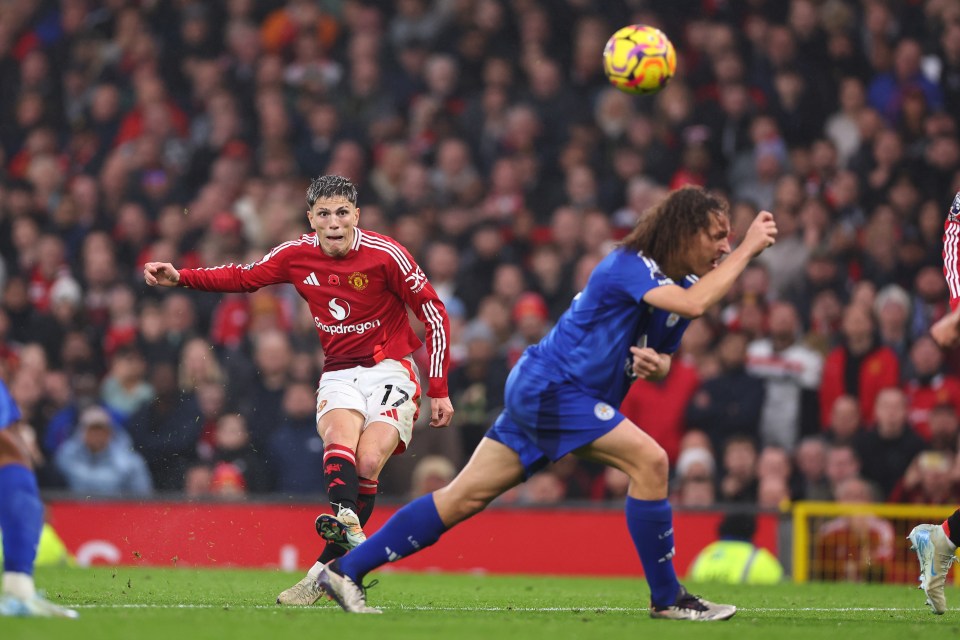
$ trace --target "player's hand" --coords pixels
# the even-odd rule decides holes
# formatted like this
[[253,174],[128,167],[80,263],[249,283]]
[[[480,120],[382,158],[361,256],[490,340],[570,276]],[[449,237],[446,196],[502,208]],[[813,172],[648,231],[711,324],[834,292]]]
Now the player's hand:
[[172,264],[163,262],[149,262],[144,265],[144,277],[145,283],[149,286],[157,286],[174,287],[179,283],[180,275],[178,271]]
[[450,424],[454,411],[452,404],[448,396],[440,398],[431,398],[431,420],[429,424],[431,427],[440,428],[448,426]]
[[959,309],[948,314],[939,320],[931,327],[930,332],[935,342],[942,348],[952,348],[960,345],[960,309]]
[[647,347],[630,346],[630,350],[633,357],[633,371],[637,378],[646,380],[659,374],[662,364],[660,356],[655,350]]
[[767,211],[761,211],[755,218],[746,232],[742,245],[746,247],[750,252],[751,256],[755,256],[775,243],[778,231],[774,219],[773,214]]

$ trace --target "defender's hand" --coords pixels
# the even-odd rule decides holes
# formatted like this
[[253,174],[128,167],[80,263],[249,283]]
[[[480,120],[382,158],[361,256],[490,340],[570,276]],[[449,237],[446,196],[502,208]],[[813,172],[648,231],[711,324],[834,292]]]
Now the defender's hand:
[[750,252],[754,257],[775,243],[778,231],[774,219],[773,214],[767,211],[761,211],[751,224],[746,233],[742,243]]
[[653,349],[646,347],[631,346],[630,350],[633,357],[633,372],[638,379],[648,379],[657,375],[660,371],[661,363],[661,359],[658,353]]

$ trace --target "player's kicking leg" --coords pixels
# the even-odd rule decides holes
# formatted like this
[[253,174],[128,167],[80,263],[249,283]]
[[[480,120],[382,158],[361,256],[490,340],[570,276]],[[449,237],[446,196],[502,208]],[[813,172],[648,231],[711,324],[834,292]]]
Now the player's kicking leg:
[[958,545],[950,538],[960,533],[960,510],[956,510],[942,525],[922,524],[915,527],[908,536],[912,549],[916,551],[921,569],[920,586],[926,596],[926,603],[930,606],[933,613],[940,615],[946,611],[946,600],[944,590],[947,575],[951,566],[956,560],[955,553]]
[[[326,517],[322,514],[316,520],[317,533],[327,541],[313,566],[309,569],[307,575],[295,584],[278,595],[276,602],[281,605],[304,606],[313,605],[325,595],[324,591],[317,586],[317,578],[322,567],[345,554],[348,550],[345,537],[341,535],[335,536],[336,540],[331,540],[321,532],[321,520]],[[360,526],[365,526],[373,510],[377,492],[378,481],[360,477],[360,494],[358,500]]]
[[367,573],[389,562],[393,562],[422,550],[436,542],[444,532],[456,524],[483,510],[492,500],[524,479],[524,468],[517,453],[505,445],[489,438],[483,438],[467,465],[449,485],[433,493],[416,499],[399,510],[364,544],[350,551],[342,558],[322,568],[317,582],[345,611],[353,613],[379,613],[377,609],[368,606],[362,582]]
[[[326,594],[317,584],[317,578],[323,566],[340,557],[365,539],[362,529],[373,513],[378,486],[376,478],[396,448],[401,436],[397,427],[381,422],[373,422],[363,432],[357,447],[356,466],[359,476],[359,489],[356,501],[358,511],[354,514],[340,509],[336,515],[323,514],[316,519],[315,525],[317,532],[327,543],[317,560],[304,578],[278,595],[276,604],[298,606],[309,606],[321,599]],[[359,541],[352,534],[352,515],[356,515],[356,525],[362,537]]]

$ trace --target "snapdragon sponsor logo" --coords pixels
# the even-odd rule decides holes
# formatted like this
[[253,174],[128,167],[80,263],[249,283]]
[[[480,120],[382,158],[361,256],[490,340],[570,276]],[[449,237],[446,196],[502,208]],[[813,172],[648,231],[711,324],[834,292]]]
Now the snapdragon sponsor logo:
[[349,334],[362,334],[370,330],[380,327],[382,322],[379,319],[355,324],[345,324],[329,325],[322,322],[316,315],[314,318],[316,327],[323,332],[336,335]]

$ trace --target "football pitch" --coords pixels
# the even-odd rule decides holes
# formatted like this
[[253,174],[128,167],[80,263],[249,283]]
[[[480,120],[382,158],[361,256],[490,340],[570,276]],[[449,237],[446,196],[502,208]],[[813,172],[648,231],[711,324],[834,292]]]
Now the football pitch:
[[702,623],[652,620],[647,616],[645,581],[626,579],[485,576],[380,572],[380,583],[369,591],[369,604],[383,608],[383,615],[347,615],[326,599],[309,608],[279,607],[273,603],[277,593],[295,582],[301,575],[274,571],[128,567],[38,570],[37,582],[54,602],[79,608],[80,620],[24,619],[0,618],[1,639],[191,640],[195,638],[265,639],[300,638],[414,639],[559,640],[563,638],[723,638],[777,640],[796,638],[891,639],[918,638],[926,632],[960,635],[960,589],[948,587],[948,606],[959,607],[936,617],[923,605],[923,593],[906,585],[816,584],[761,587],[686,584],[691,591],[713,600],[737,604],[740,612],[729,622]]

